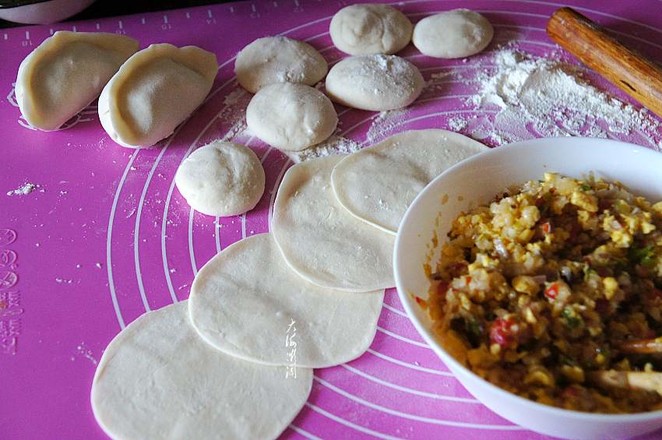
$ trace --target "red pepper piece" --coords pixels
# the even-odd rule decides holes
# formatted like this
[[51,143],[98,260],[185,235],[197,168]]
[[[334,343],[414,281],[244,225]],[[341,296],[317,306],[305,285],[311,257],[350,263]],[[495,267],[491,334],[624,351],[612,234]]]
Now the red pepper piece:
[[552,283],[545,289],[544,294],[548,299],[552,300],[552,301],[556,299],[559,293],[559,287],[558,283],[554,282],[555,283]]
[[489,334],[491,343],[497,344],[503,348],[514,348],[517,343],[517,321],[512,317],[499,317],[492,323]]
[[545,222],[541,224],[541,229],[544,234],[547,235],[551,233],[552,229],[551,223],[548,221]]

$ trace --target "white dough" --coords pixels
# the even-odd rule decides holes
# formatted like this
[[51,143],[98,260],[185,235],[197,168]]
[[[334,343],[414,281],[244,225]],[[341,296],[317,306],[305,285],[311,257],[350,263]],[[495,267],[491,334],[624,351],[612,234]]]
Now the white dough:
[[97,98],[104,86],[130,56],[138,50],[138,42],[130,37],[108,33],[93,33],[58,31],[46,39],[21,62],[18,71],[15,89],[16,97],[21,113],[30,125],[41,130],[56,130]]
[[300,151],[325,140],[335,131],[338,120],[337,114],[332,103],[322,92],[308,85],[284,82],[266,86],[259,90],[252,98],[246,110],[246,120],[248,128],[259,138],[265,142],[283,151]]
[[357,219],[341,206],[334,195],[330,180],[332,169],[341,160],[342,156],[329,156],[309,160],[292,166],[285,175],[278,190],[274,206],[274,213],[271,226],[273,235],[287,262],[299,275],[319,286],[355,292],[378,290],[394,286],[392,262],[394,236]]
[[377,54],[345,58],[333,66],[326,77],[326,92],[334,101],[347,106],[359,109],[375,111],[382,111],[396,109],[408,106],[419,96],[424,85],[424,80],[418,68],[408,61],[395,55],[387,55]]
[[99,99],[99,116],[103,127],[113,140],[123,146],[129,147],[150,146],[165,138],[199,106],[210,91],[218,68],[215,55],[198,47],[190,46],[178,48],[169,44],[153,44],[131,56],[105,86]]
[[175,182],[178,189],[192,208],[206,215],[221,216],[230,216],[242,214],[254,208],[259,201],[264,191],[265,185],[265,173],[260,161],[254,152],[249,148],[240,144],[221,141],[215,141],[207,145],[200,147],[188,156],[180,165],[175,175]]
[[387,54],[393,54],[404,48],[411,40],[413,25],[403,13],[389,5],[375,4],[355,4],[343,8],[334,15],[331,21],[329,31],[333,43],[339,50],[352,55],[361,55],[382,53]]
[[241,360],[225,354],[206,344],[197,334],[188,320],[188,302],[180,302],[142,316],[128,326],[113,339],[104,352],[93,379],[91,398],[94,415],[102,428],[113,439],[167,440],[172,439],[275,439],[292,421],[306,401],[312,386],[312,369],[294,368],[288,378],[288,367],[270,367]]
[[312,86],[324,78],[328,69],[328,64],[322,55],[308,43],[281,36],[271,36],[257,39],[243,48],[237,55],[235,62],[235,74],[240,85],[251,93],[255,93],[265,85],[284,82],[301,83]]
[[476,54],[484,49],[492,40],[494,32],[493,27],[487,19],[479,13],[466,9],[455,9],[424,18],[415,25],[412,39],[415,46],[421,53],[432,57],[449,59],[466,57]]
[[201,336],[210,344],[228,354],[252,361],[275,365],[293,365],[315,368],[329,367],[353,360],[363,354],[373,340],[383,300],[383,291],[360,293],[343,292],[317,286],[303,279],[287,265],[271,234],[260,234],[240,241],[223,250],[208,262],[197,275],[191,289],[189,308],[192,323]]
[[334,191],[339,202],[350,212],[359,218],[394,235],[409,205],[422,189],[439,174],[459,161],[488,149],[482,144],[458,133],[437,129],[426,130],[402,132],[368,148],[363,149],[346,157],[334,168],[331,178]]

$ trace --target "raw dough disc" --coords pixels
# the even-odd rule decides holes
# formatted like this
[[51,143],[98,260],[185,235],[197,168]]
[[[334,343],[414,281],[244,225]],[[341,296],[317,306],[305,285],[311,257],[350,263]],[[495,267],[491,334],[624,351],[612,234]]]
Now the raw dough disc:
[[466,9],[455,9],[424,18],[415,25],[412,40],[416,48],[425,55],[438,58],[461,58],[473,55],[483,50],[492,40],[494,32],[493,27],[487,19],[479,13]]
[[412,103],[420,94],[424,85],[424,80],[418,68],[408,61],[395,55],[387,55],[377,54],[345,58],[333,66],[326,77],[326,92],[334,101],[352,108],[374,111],[385,111],[405,107]]
[[304,278],[320,286],[349,291],[370,291],[383,289],[394,285],[392,262],[394,236],[357,219],[341,206],[334,195],[330,180],[332,169],[341,160],[343,156],[329,156],[309,160],[292,166],[286,173],[278,190],[274,206],[274,214],[271,226],[274,237],[288,264]]
[[174,129],[188,117],[202,103],[212,87],[218,68],[215,54],[194,46],[188,46],[180,48],[165,44],[153,44],[130,57],[104,87],[99,98],[98,107],[99,118],[104,129],[117,144],[127,147],[151,146],[173,133]]
[[408,206],[422,189],[441,172],[463,159],[488,149],[482,144],[458,133],[437,129],[410,131],[397,134],[381,142],[346,157],[334,168],[331,178],[334,191],[340,203],[353,214],[359,218],[386,231],[395,234]]
[[265,85],[282,82],[301,83],[312,86],[324,78],[328,70],[328,64],[322,55],[308,43],[281,36],[271,36],[258,39],[249,44],[238,53],[235,62],[235,74],[240,85],[251,93],[255,93]]
[[393,54],[404,48],[411,40],[413,25],[403,13],[389,5],[375,4],[355,4],[343,8],[334,15],[331,21],[329,30],[330,36],[334,44],[339,50],[352,55],[361,55],[382,53],[387,54]]
[[180,165],[175,176],[175,182],[177,187],[192,208],[206,215],[221,216],[229,216],[242,214],[254,208],[259,201],[264,191],[265,183],[265,173],[260,161],[251,149],[241,144],[221,141],[215,141],[207,145],[200,147],[188,156]]
[[251,361],[277,365],[292,365],[315,368],[329,367],[353,360],[365,352],[374,337],[383,299],[383,291],[356,294],[319,287],[303,279],[287,265],[271,234],[260,234],[237,242],[216,255],[200,270],[192,286],[189,301],[189,310],[193,326],[208,343],[228,354]]
[[338,120],[337,114],[332,103],[322,92],[308,85],[288,83],[270,84],[262,88],[253,96],[246,110],[246,120],[248,128],[261,140],[283,151],[300,151],[325,140],[335,131]]
[[21,62],[18,71],[15,89],[17,103],[25,119],[31,126],[43,130],[56,130],[97,98],[105,85],[129,57],[138,50],[138,41],[126,36],[108,33],[96,33],[57,31],[34,50]]
[[211,347],[201,339],[190,324],[188,317],[188,303],[181,302],[142,316],[117,335],[105,350],[94,376],[91,395],[93,412],[99,424],[108,435],[116,439],[241,439],[276,438],[292,421],[308,398],[312,383],[312,370],[303,368],[273,367],[248,362],[227,355]]

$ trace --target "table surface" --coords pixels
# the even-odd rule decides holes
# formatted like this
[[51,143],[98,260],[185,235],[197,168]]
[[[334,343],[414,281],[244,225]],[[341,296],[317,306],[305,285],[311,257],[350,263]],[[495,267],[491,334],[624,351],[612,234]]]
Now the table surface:
[[[332,46],[327,30],[332,14],[351,1],[277,0],[218,4],[117,17],[93,18],[45,26],[23,26],[0,29],[0,129],[2,133],[0,166],[0,439],[106,439],[94,420],[89,403],[90,383],[105,346],[120,330],[144,313],[187,298],[195,274],[212,256],[240,238],[267,231],[278,184],[292,160],[253,137],[245,128],[244,110],[251,95],[239,89],[232,70],[236,52],[257,37],[280,34],[310,42],[332,63],[345,56]],[[199,46],[216,53],[221,68],[209,98],[175,134],[152,149],[130,150],[114,144],[102,129],[93,104],[58,132],[45,133],[30,129],[20,115],[12,89],[19,62],[44,39],[58,29],[123,33],[139,39],[142,47],[159,42]],[[492,413],[469,395],[421,339],[406,316],[394,290],[388,290],[375,339],[367,353],[355,361],[332,368],[316,370],[312,393],[301,413],[284,433],[283,438],[458,438],[525,439],[545,438],[514,425]],[[495,112],[470,104],[478,85],[469,79],[486,70],[499,47],[510,47],[538,56],[569,57],[549,40],[544,31],[547,19],[560,4],[546,1],[437,1],[407,0],[396,3],[414,22],[434,12],[467,6],[482,13],[495,25],[495,39],[484,54],[464,60],[436,60],[422,56],[410,45],[401,54],[420,67],[428,83],[420,99],[405,111],[376,113],[339,108],[339,135],[365,146],[401,130],[421,128],[449,128],[458,117],[494,118]],[[267,176],[267,191],[257,207],[246,215],[219,219],[194,213],[174,187],[173,174],[189,151],[219,137],[250,145],[262,160]],[[660,1],[602,2],[572,0],[567,3],[612,30],[619,39],[657,61],[662,61],[661,24]],[[660,142],[659,119],[649,114],[653,129],[646,139],[611,132],[610,137],[656,146]],[[596,80],[600,87],[628,103],[628,98],[606,83]],[[533,128],[519,138],[540,136]],[[492,147],[498,147],[498,137],[484,140]]]

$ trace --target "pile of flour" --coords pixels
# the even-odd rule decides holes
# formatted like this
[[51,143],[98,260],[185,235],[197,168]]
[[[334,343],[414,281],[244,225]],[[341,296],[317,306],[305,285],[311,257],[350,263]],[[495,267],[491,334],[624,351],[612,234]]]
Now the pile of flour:
[[449,125],[452,129],[495,145],[536,137],[569,136],[584,136],[620,139],[660,149],[660,122],[645,109],[638,109],[600,90],[584,79],[581,68],[561,61],[539,58],[511,49],[503,49],[494,54],[493,67],[480,70],[473,81],[478,92],[467,100],[467,105],[473,107],[476,112],[475,116],[450,118]]

